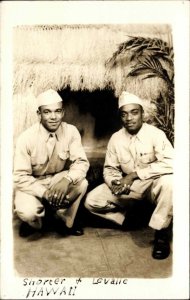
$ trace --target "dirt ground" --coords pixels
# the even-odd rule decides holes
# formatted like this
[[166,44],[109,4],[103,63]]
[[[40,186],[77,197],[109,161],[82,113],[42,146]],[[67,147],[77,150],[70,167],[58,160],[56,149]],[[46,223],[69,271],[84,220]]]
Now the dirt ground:
[[141,228],[124,231],[119,227],[101,222],[92,216],[86,218],[83,223],[84,235],[80,236],[62,236],[51,230],[41,234],[36,233],[27,238],[20,237],[18,231],[20,222],[16,217],[13,222],[14,256],[14,267],[18,276],[31,277],[110,277],[115,278],[119,277],[132,278],[164,278],[172,276],[172,251],[168,258],[160,261],[152,258],[151,254],[154,235],[154,231],[146,225]]

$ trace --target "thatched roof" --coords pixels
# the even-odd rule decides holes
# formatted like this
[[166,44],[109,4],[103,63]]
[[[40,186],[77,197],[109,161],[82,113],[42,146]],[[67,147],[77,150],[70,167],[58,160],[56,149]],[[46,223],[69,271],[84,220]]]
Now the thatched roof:
[[155,98],[159,92],[159,90],[164,88],[163,82],[158,79],[149,79],[144,82],[136,78],[125,78],[131,66],[118,66],[110,71],[104,64],[110,58],[117,49],[119,44],[125,42],[129,36],[138,36],[158,38],[162,39],[167,42],[171,42],[171,28],[167,25],[155,25],[131,24],[129,25],[53,25],[19,26],[15,27],[13,33],[14,59],[14,94],[24,94],[30,89],[35,95],[48,88],[53,88],[57,90],[61,90],[69,86],[71,90],[76,91],[85,89],[91,91],[98,89],[104,89],[110,87],[115,91],[116,96],[125,88],[144,98]]

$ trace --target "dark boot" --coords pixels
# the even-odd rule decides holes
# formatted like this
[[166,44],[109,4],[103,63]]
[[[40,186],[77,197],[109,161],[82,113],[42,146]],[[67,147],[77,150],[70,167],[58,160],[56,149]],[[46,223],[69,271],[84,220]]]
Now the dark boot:
[[66,231],[68,235],[80,236],[84,234],[82,226],[79,224],[74,224],[72,228],[67,228]]
[[72,235],[76,236],[80,236],[84,234],[82,227],[79,222],[75,222],[71,228],[66,227],[65,223],[60,219],[56,219],[55,226],[55,230],[59,235],[63,236]]
[[27,237],[37,232],[38,231],[34,228],[28,225],[28,223],[24,222],[22,222],[19,229],[19,236],[22,237]]
[[160,259],[158,260],[165,259],[169,256],[170,252],[170,242],[168,228],[163,228],[165,229],[157,230],[155,232],[155,236],[153,249],[152,253],[152,257],[155,259]]

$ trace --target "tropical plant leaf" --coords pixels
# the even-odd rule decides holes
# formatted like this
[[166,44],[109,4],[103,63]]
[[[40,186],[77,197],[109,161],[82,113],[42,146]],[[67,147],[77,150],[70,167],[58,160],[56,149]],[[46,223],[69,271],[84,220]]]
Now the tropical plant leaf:
[[112,67],[116,66],[117,63],[119,63],[119,59],[122,59],[122,55],[127,53],[131,50],[134,54],[131,55],[131,60],[135,59],[139,57],[139,55],[146,56],[148,51],[149,55],[158,55],[169,62],[171,65],[172,63],[172,58],[171,54],[173,50],[168,44],[160,39],[155,38],[151,38],[137,37],[128,36],[129,40],[120,44],[117,51],[113,53],[112,57],[106,61],[106,66]]
[[148,68],[156,70],[156,71],[161,73],[163,70],[162,64],[160,62],[157,58],[150,56],[148,56],[141,60],[141,64],[142,64],[148,67]]
[[166,55],[162,55],[164,54],[158,52],[150,54],[158,59],[160,58],[164,60],[162,61],[166,61],[171,67],[172,69],[173,67],[173,59],[172,59]]
[[147,68],[147,66],[141,65],[138,66],[132,70],[128,73],[127,77],[132,76],[134,76],[143,75],[151,72],[153,75],[154,73],[157,74],[156,70],[152,70],[151,68]]
[[130,57],[130,61],[132,61],[139,58],[142,54],[143,56],[143,51],[142,51],[137,54],[136,52],[132,52],[131,56]]
[[[162,40],[157,38],[148,38],[140,37],[128,36],[129,40],[119,45],[118,49],[106,63],[107,67],[113,67],[120,63],[126,63],[134,62],[134,64],[131,68],[131,70],[126,77],[133,76],[143,76],[142,80],[151,78],[156,77],[162,78],[166,83],[168,87],[166,94],[163,96],[160,92],[160,95],[155,103],[157,107],[157,112],[153,116],[154,122],[158,128],[162,129],[166,134],[168,138],[173,145],[174,141],[174,76],[173,47],[170,47],[169,44]],[[171,79],[168,73],[162,64],[164,60],[170,67]]]
[[134,46],[130,48],[127,49],[131,51],[132,48],[133,48],[133,51],[139,52],[137,51],[142,51],[142,50],[147,48],[147,45],[141,45],[135,44],[137,45],[132,45]]
[[162,65],[158,59],[154,57],[149,56],[147,57],[141,57],[143,58],[139,59],[139,63],[138,63],[134,66],[133,67],[132,71],[129,72],[127,76],[132,76],[143,75],[147,73],[151,73],[148,75],[152,75],[156,74],[156,75],[164,80],[170,85],[172,84],[167,72],[166,69],[163,68]]
[[151,74],[149,75],[148,75],[145,77],[141,79],[143,80],[155,77],[158,75],[156,74]]

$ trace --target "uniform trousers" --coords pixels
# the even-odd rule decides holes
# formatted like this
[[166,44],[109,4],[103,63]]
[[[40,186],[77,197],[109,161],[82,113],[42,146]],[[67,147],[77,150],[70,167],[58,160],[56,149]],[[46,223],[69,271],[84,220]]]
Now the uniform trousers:
[[[42,219],[45,215],[45,209],[41,199],[30,194],[28,194],[19,190],[15,190],[14,209],[19,218],[23,221],[28,223],[32,227],[38,229],[42,228]],[[75,199],[70,198],[72,204],[67,208],[61,208],[56,211],[56,215],[64,221],[66,226],[69,228],[73,227],[74,220],[81,201],[87,189],[88,183],[85,178],[76,184],[70,184],[69,187],[68,194],[70,193],[74,195]],[[67,172],[68,171],[63,171],[52,176],[48,176],[44,178],[44,176],[38,179],[40,184],[48,188],[49,188],[56,183],[62,179]]]
[[[171,221],[173,213],[172,198],[172,193],[173,189],[172,182],[173,177],[171,173],[168,175],[163,175],[157,178],[153,179],[141,180],[139,179],[135,180],[131,186],[131,190],[129,194],[116,195],[112,194],[111,190],[108,185],[104,183],[100,185],[88,193],[86,197],[84,205],[91,213],[112,221],[122,226],[126,213],[127,201],[130,199],[134,199],[138,201],[145,198],[156,204],[155,208],[152,214],[149,222],[149,226],[157,230],[168,227]],[[109,212],[109,208],[114,206],[119,208],[118,211],[112,211],[111,208]]]

